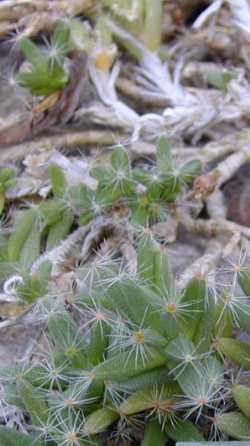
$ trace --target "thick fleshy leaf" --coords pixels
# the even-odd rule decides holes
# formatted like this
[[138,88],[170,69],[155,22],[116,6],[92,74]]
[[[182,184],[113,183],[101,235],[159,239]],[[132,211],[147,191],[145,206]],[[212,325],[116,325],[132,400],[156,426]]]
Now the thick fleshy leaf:
[[55,346],[57,351],[62,353],[67,361],[72,364],[76,368],[80,368],[84,369],[87,364],[87,360],[85,352],[86,347],[83,341],[82,335],[78,327],[74,321],[66,311],[62,311],[57,313],[53,313],[49,315],[48,324],[49,335]]
[[56,246],[62,241],[64,240],[69,233],[73,223],[74,219],[74,217],[70,211],[67,210],[62,213],[61,220],[52,225],[49,229],[47,239],[46,248],[49,250],[53,249]]
[[67,185],[67,184],[65,175],[63,171],[60,167],[55,164],[54,164],[49,167],[49,172],[52,185],[52,189],[55,196],[60,197],[64,197]]
[[5,193],[2,191],[0,191],[0,215],[1,215],[4,209],[5,201]]
[[142,440],[141,446],[155,446],[157,443],[157,446],[165,446],[167,441],[168,437],[166,433],[161,427],[157,420],[148,420],[146,424],[143,441]]
[[180,441],[189,442],[193,441],[196,442],[205,441],[204,437],[197,426],[193,423],[191,421],[179,419],[173,426],[169,423],[168,423],[165,429],[167,433],[168,436],[173,440],[177,442]]
[[9,238],[8,249],[9,260],[14,261],[19,259],[20,253],[26,241],[29,236],[35,222],[37,218],[37,211],[34,209],[29,209],[18,214],[15,222],[14,231]]
[[235,439],[240,440],[250,440],[250,420],[239,412],[230,412],[228,413],[224,413],[220,415],[216,416],[216,427],[225,434]]
[[232,361],[239,365],[243,369],[250,370],[250,344],[246,342],[241,341],[237,339],[225,338],[218,338],[216,344],[219,351]]
[[233,397],[236,403],[239,408],[243,413],[246,416],[250,419],[250,387],[245,385],[236,384],[235,386],[234,384],[232,391]]
[[250,297],[250,271],[243,269],[243,270],[239,272],[237,277],[238,279],[239,284],[243,291],[245,295]]
[[176,395],[177,387],[175,383],[169,383],[171,384],[159,385],[153,385],[146,388],[133,394],[123,401],[119,408],[120,412],[126,415],[131,415],[149,410],[156,409],[161,409],[163,417],[166,412],[166,417],[170,413],[174,411],[173,407],[176,400],[174,395]]
[[162,173],[170,173],[173,169],[173,161],[171,151],[171,145],[168,139],[164,136],[161,136],[158,142],[156,158],[158,170]]
[[21,41],[21,49],[24,55],[31,64],[38,69],[42,69],[42,70],[46,69],[48,61],[47,57],[46,57],[41,49],[36,45],[32,42],[32,40],[27,37],[23,37]]
[[142,373],[153,369],[160,366],[165,365],[166,361],[166,357],[163,352],[161,352],[155,348],[149,347],[147,350],[147,354],[146,358],[139,355],[134,350],[129,354],[126,352],[120,353],[108,359],[96,366],[93,370],[93,372],[98,379],[103,380],[110,379],[112,380],[125,379],[142,374]]
[[111,157],[111,163],[114,170],[128,175],[130,172],[130,162],[127,150],[122,146],[117,146],[113,151]]
[[61,220],[62,215],[65,209],[65,207],[63,203],[54,199],[49,200],[45,201],[39,205],[39,211],[40,211],[46,225],[52,225],[56,223]]
[[197,176],[201,174],[202,170],[202,163],[199,161],[201,160],[193,160],[188,162],[181,168],[180,173],[180,177],[182,182],[186,184],[190,184]]
[[49,409],[41,393],[31,384],[27,381],[22,380],[17,386],[17,390],[22,400],[26,410],[29,414],[31,418],[33,425],[42,426],[48,420],[49,416]]
[[88,416],[85,423],[84,428],[88,435],[92,435],[103,431],[112,424],[119,418],[119,413],[112,409],[106,407],[102,407],[104,408],[99,409]]
[[40,223],[38,219],[36,219],[27,238],[24,243],[20,253],[20,257],[19,261],[22,267],[26,270],[28,270],[39,256],[40,255],[41,245],[41,230]]
[[30,435],[26,435],[9,428],[2,426],[0,426],[0,446],[42,446],[42,444],[38,438],[37,440],[34,436]]

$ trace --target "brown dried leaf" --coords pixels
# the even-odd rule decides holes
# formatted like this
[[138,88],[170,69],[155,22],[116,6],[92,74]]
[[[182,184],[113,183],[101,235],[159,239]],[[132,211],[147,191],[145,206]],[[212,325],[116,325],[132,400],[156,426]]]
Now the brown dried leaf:
[[21,121],[19,121],[6,129],[0,132],[0,147],[2,146],[15,144],[24,141],[29,136],[31,129],[31,118]]
[[211,172],[207,174],[204,174],[196,178],[194,182],[195,195],[200,195],[204,198],[205,198],[212,193],[215,189],[219,179],[221,176],[221,172],[215,169]]

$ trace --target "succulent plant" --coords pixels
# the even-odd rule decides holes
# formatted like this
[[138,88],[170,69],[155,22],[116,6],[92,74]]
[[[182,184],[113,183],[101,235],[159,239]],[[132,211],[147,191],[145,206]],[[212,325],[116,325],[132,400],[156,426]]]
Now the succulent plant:
[[33,95],[38,96],[47,96],[57,91],[63,90],[69,81],[69,73],[66,64],[66,56],[70,49],[70,32],[68,27],[63,22],[59,22],[55,30],[50,42],[46,41],[46,50],[37,46],[29,37],[23,37],[21,41],[21,49],[26,59],[31,65],[31,69],[26,72],[20,72],[17,79],[20,86],[30,89]]
[[[0,368],[0,380],[4,388],[3,407],[15,407],[24,414],[23,433],[10,428],[7,423],[0,430],[0,444],[29,444],[43,446],[117,444],[121,438],[145,446],[158,443],[164,445],[170,439],[174,441],[200,441],[225,435],[238,439],[250,439],[249,397],[250,389],[242,379],[237,369],[250,370],[250,345],[235,337],[235,327],[250,333],[250,274],[241,261],[233,266],[233,283],[216,286],[199,272],[182,290],[171,268],[166,247],[155,240],[150,225],[164,218],[201,169],[200,161],[192,160],[180,167],[175,165],[168,140],[161,136],[157,148],[155,165],[133,166],[123,145],[115,147],[106,165],[97,165],[89,171],[96,187],[90,188],[82,182],[71,183],[65,171],[56,164],[50,164],[51,194],[49,198],[15,212],[14,228],[10,235],[1,234],[1,279],[6,293],[13,294],[24,306],[32,304],[31,320],[44,323],[44,345],[40,346],[33,359]],[[93,264],[75,266],[76,289],[60,291],[55,285],[54,257],[67,256],[65,245],[74,246],[80,235],[98,219],[122,213],[126,209],[126,221],[134,231],[137,256],[137,269],[132,273],[121,257],[112,251]],[[72,227],[80,227],[71,234]]]
[[[11,169],[0,169],[0,214],[4,215],[0,233],[0,268],[1,300],[17,304],[27,311],[19,320],[36,325],[42,334],[33,351],[12,365],[0,365],[0,446],[56,446],[115,445],[170,446],[179,441],[202,441],[224,438],[250,441],[250,344],[247,340],[250,333],[250,273],[241,260],[230,265],[230,277],[217,282],[220,271],[212,271],[213,277],[192,271],[175,278],[164,241],[156,239],[159,222],[173,221],[177,215],[185,228],[221,237],[224,229],[232,238],[224,251],[221,243],[213,258],[223,255],[249,235],[248,228],[227,219],[221,188],[249,158],[245,93],[249,88],[243,62],[247,62],[244,39],[249,37],[244,20],[250,13],[245,0],[239,8],[232,0],[215,2],[207,7],[196,2],[165,2],[161,0],[73,0],[69,2],[23,2],[16,8],[15,2],[4,2],[0,21],[2,37],[16,26],[14,41],[19,42],[25,61],[18,57],[11,70],[12,75],[20,67],[17,77],[9,75],[8,84],[16,93],[18,83],[22,113],[19,121],[2,119],[1,141],[21,161],[23,148],[12,144],[44,129],[57,126],[59,131],[35,143],[35,157],[39,148],[84,146],[111,142],[109,134],[118,131],[120,140],[126,139],[140,153],[140,137],[152,159],[152,142],[156,134],[169,132],[181,145],[177,155],[183,158],[197,152],[198,158],[181,165],[174,161],[169,141],[162,136],[157,146],[155,160],[131,160],[129,152],[121,145],[112,148],[111,156],[88,169],[88,182],[82,173],[68,172],[66,163],[59,163],[55,154],[47,158],[43,154],[37,164],[53,160],[48,169],[51,188],[36,189],[20,203],[20,194],[5,213],[5,197],[15,175]],[[237,56],[226,21],[237,27],[242,39],[241,70],[237,71]],[[203,213],[197,221],[193,212],[184,212],[181,200],[195,196],[198,209],[204,199]],[[213,169],[201,177],[191,192],[189,188],[202,169],[201,159]],[[235,137],[223,138],[230,121],[240,130]],[[206,38],[198,52],[192,50],[192,44],[201,46],[200,36],[211,36],[211,28],[216,39]],[[26,159],[25,172],[30,179],[33,162]],[[223,61],[228,70],[210,62],[217,53],[216,62]],[[44,27],[48,33],[57,24],[50,40],[42,34]],[[39,166],[39,180],[44,181],[44,166]],[[33,153],[33,142],[29,142],[25,152]],[[216,87],[206,94],[205,86]],[[203,30],[195,36],[191,30]],[[129,263],[131,253],[133,268]]]
[[[47,289],[47,283],[50,277],[47,266],[45,275],[39,270],[44,268],[42,256],[39,268],[32,267],[39,257],[56,249],[70,233],[73,225],[86,225],[96,218],[100,216],[105,218],[115,212],[125,212],[127,220],[131,222],[132,227],[143,227],[165,219],[171,211],[170,206],[183,192],[188,185],[201,172],[201,164],[199,160],[190,161],[178,169],[174,165],[171,153],[171,146],[166,138],[162,137],[158,143],[155,168],[133,168],[126,150],[123,146],[117,146],[112,152],[110,160],[105,167],[98,165],[90,171],[93,182],[98,184],[97,189],[92,189],[81,182],[74,184],[69,183],[62,168],[55,164],[49,165],[49,174],[51,182],[52,192],[51,197],[36,204],[32,204],[25,209],[18,209],[13,213],[14,224],[9,238],[3,237],[5,248],[5,255],[1,263],[1,276],[3,281],[15,272],[19,274],[19,286],[15,286],[15,294],[25,303],[32,303],[36,297],[42,296],[43,288]],[[31,290],[26,294],[27,287]]]
[[[231,378],[237,374],[237,368],[250,370],[250,345],[233,337],[233,328],[239,327],[250,332],[249,315],[250,299],[238,290],[247,290],[250,283],[248,270],[236,268],[232,286],[226,290],[212,287],[207,279],[199,275],[193,278],[184,289],[179,289],[170,265],[166,248],[157,243],[147,227],[137,242],[137,274],[132,276],[118,260],[109,258],[92,279],[90,287],[85,275],[78,277],[87,285],[84,292],[77,293],[65,304],[61,298],[52,303],[52,297],[47,296],[39,300],[39,314],[43,313],[46,326],[45,346],[36,356],[36,360],[19,363],[11,367],[1,367],[0,375],[4,388],[4,401],[6,405],[13,405],[24,411],[26,435],[5,427],[0,428],[0,443],[5,444],[60,445],[116,444],[122,437],[141,445],[167,444],[168,438],[177,441],[201,441],[207,439],[210,431],[238,439],[250,439],[250,420],[249,415],[250,387]],[[46,295],[46,291],[38,281],[21,286],[22,292],[30,288],[38,290],[38,295]],[[49,273],[49,265],[44,265],[40,272],[41,279]],[[229,368],[225,357],[234,363],[234,368]]]
[[[124,205],[130,208],[132,213],[131,220],[135,224],[144,226],[165,218],[168,204],[173,202],[180,196],[183,191],[185,186],[191,183],[196,176],[200,174],[202,166],[199,160],[194,160],[187,163],[179,169],[175,168],[171,152],[171,146],[166,138],[162,137],[159,141],[157,149],[156,160],[156,167],[151,169],[139,168],[132,168],[127,151],[123,146],[118,146],[113,151],[111,156],[110,165],[103,167],[97,166],[91,170],[91,175],[98,180],[98,189],[95,191],[82,187],[73,191],[80,196],[78,209],[82,209],[81,222],[86,223],[95,217],[108,211],[113,207],[119,205]],[[74,192],[72,196],[74,200]]]

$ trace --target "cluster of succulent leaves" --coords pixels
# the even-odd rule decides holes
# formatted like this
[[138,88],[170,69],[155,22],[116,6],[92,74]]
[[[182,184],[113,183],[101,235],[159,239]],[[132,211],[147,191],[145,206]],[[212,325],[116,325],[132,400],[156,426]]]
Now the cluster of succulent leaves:
[[80,221],[84,223],[104,212],[110,208],[123,203],[131,209],[132,216],[131,219],[132,223],[139,225],[148,225],[166,218],[166,205],[175,202],[182,192],[185,186],[191,183],[196,176],[200,174],[202,168],[200,160],[193,160],[187,163],[179,169],[175,167],[171,153],[171,146],[166,138],[162,137],[159,141],[157,149],[156,160],[156,165],[150,169],[140,168],[132,168],[127,151],[122,146],[118,146],[112,153],[110,166],[104,167],[97,167],[91,170],[91,175],[98,180],[98,188],[94,192],[85,188],[83,194],[85,198],[84,202],[85,206],[82,217]]
[[201,171],[201,163],[197,160],[190,161],[177,170],[172,159],[170,143],[163,136],[159,141],[157,149],[156,166],[149,169],[143,168],[133,168],[126,150],[123,146],[117,146],[112,152],[110,161],[106,167],[96,167],[91,170],[90,175],[99,181],[96,191],[91,189],[82,183],[72,185],[68,184],[63,170],[55,164],[49,167],[52,189],[51,197],[36,204],[32,204],[22,210],[18,209],[14,218],[13,231],[9,237],[2,235],[1,271],[0,276],[2,282],[9,276],[18,271],[23,278],[24,284],[16,290],[18,295],[24,302],[31,303],[44,294],[49,280],[51,267],[47,262],[41,264],[40,269],[34,274],[30,274],[30,269],[38,257],[44,252],[49,252],[64,240],[74,227],[87,224],[97,217],[109,215],[113,212],[125,209],[132,226],[148,226],[152,223],[167,219],[169,211],[169,205],[179,198],[183,191]]
[[70,30],[63,22],[59,22],[51,38],[51,42],[47,44],[47,48],[41,47],[37,45],[28,37],[23,37],[20,44],[23,54],[31,66],[28,71],[22,72],[19,73],[17,79],[19,85],[25,88],[29,88],[32,94],[36,96],[47,96],[57,91],[63,90],[69,81],[70,77],[66,61],[66,57],[71,48],[70,47]]
[[64,89],[70,79],[69,64],[70,54],[72,50],[80,52],[87,52],[97,68],[105,71],[111,68],[117,53],[116,43],[122,46],[134,57],[138,60],[143,59],[143,50],[155,52],[159,50],[161,40],[162,0],[143,0],[139,2],[135,0],[120,0],[116,1],[102,0],[98,8],[88,12],[89,22],[74,18],[67,18],[59,20],[50,42],[45,38],[45,44],[39,45],[34,43],[30,38],[21,36],[21,49],[26,59],[31,65],[28,70],[20,70],[17,80],[22,87],[28,88],[34,96],[47,96]]
[[[209,430],[238,439],[250,439],[250,387],[231,377],[237,375],[237,367],[250,371],[250,345],[233,337],[235,325],[250,332],[249,314],[250,306],[250,273],[242,267],[237,269],[231,288],[216,290],[210,286],[209,281],[200,275],[193,278],[184,290],[179,290],[170,265],[166,249],[154,240],[151,231],[147,229],[138,241],[137,274],[132,277],[118,259],[110,259],[97,265],[89,276],[82,276],[86,291],[73,294],[66,304],[46,296],[40,302],[39,312],[46,315],[46,336],[44,350],[40,351],[34,361],[22,362],[10,367],[1,366],[0,375],[4,388],[4,404],[19,407],[26,416],[26,434],[3,426],[0,430],[0,444],[16,445],[59,446],[118,444],[122,438],[144,446],[166,445],[169,439],[176,441],[202,441],[208,438]],[[226,365],[225,357],[234,363],[234,373]],[[238,293],[237,286],[243,293]]]
[[[3,407],[15,406],[24,413],[25,434],[5,426],[0,427],[0,444],[11,445],[61,446],[115,444],[122,439],[145,446],[157,444],[166,445],[169,439],[175,441],[203,441],[211,436],[224,435],[237,439],[250,439],[250,389],[241,378],[238,369],[250,370],[250,345],[235,337],[235,327],[250,333],[250,274],[241,263],[234,266],[233,280],[226,285],[216,286],[200,274],[193,278],[184,289],[180,289],[172,271],[165,246],[159,244],[153,237],[150,224],[166,218],[169,206],[179,198],[183,190],[201,170],[200,162],[194,160],[177,169],[174,164],[169,143],[163,136],[157,146],[156,165],[133,166],[125,149],[120,145],[112,151],[110,161],[106,166],[92,168],[89,174],[97,180],[98,186],[94,191],[82,183],[71,185],[67,180],[64,171],[56,165],[49,166],[52,190],[48,199],[16,211],[14,228],[10,235],[2,233],[0,240],[0,259],[1,281],[18,272],[23,277],[16,285],[15,294],[25,303],[35,303],[32,315],[45,325],[44,350],[41,346],[34,359],[18,362],[13,367],[0,367],[0,380],[4,387]],[[137,273],[132,275],[120,259],[111,254],[89,265],[76,268],[77,279],[83,286],[66,293],[66,302],[50,288],[52,264],[45,259],[32,273],[32,267],[43,251],[48,252],[59,245],[76,226],[88,224],[97,217],[115,215],[123,208],[130,209],[127,217],[133,225],[139,227],[137,243]]]
[[[113,150],[109,166],[92,168],[91,174],[98,182],[97,190],[93,190],[82,184],[68,185],[64,172],[56,164],[50,167],[52,193],[50,198],[16,212],[12,235],[0,233],[0,278],[2,282],[17,271],[23,278],[16,288],[16,295],[26,303],[37,302],[38,311],[46,322],[44,351],[38,352],[34,360],[0,368],[0,379],[5,388],[2,408],[15,405],[25,413],[25,433],[4,426],[0,427],[0,445],[19,446],[75,446],[115,444],[122,440],[127,440],[143,446],[166,445],[169,441],[202,441],[222,435],[241,440],[250,440],[250,388],[237,372],[250,370],[250,345],[235,337],[235,327],[250,333],[250,273],[241,265],[235,269],[232,284],[214,288],[204,276],[193,277],[185,289],[179,289],[170,265],[166,249],[155,241],[148,227],[154,223],[166,219],[170,208],[201,170],[201,162],[194,160],[177,169],[172,158],[170,145],[165,138],[161,138],[157,148],[156,165],[140,168],[132,165],[125,149],[120,146]],[[67,296],[67,303],[50,295],[51,263],[43,261],[35,273],[31,273],[31,267],[43,252],[47,252],[58,246],[76,226],[88,224],[97,217],[106,215],[123,208],[128,209],[131,225],[145,226],[138,241],[137,252],[138,274],[131,276],[119,259],[105,259],[86,273],[86,268],[78,268],[77,275],[85,286],[85,291]],[[31,71],[19,73],[18,82],[37,96],[46,96],[63,89],[70,80],[67,55],[70,50],[73,31],[84,36],[84,28],[76,20],[72,29],[60,23],[53,34],[51,45],[45,50],[27,38],[21,40],[21,48],[31,67]],[[4,205],[5,192],[12,184],[14,173],[4,168],[0,173],[0,210]],[[226,73],[221,77],[210,76],[208,83],[225,90],[231,74]],[[136,22],[129,25],[124,19],[122,9],[117,8],[116,15],[134,35],[139,34],[141,24]],[[108,0],[102,3],[114,13],[113,3]],[[133,3],[120,1],[115,3],[127,6]],[[138,18],[146,15],[141,8]]]

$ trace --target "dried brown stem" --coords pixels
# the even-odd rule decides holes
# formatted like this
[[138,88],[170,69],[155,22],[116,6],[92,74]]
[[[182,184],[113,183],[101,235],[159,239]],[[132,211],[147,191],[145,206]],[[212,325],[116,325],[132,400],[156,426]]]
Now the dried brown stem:
[[53,2],[46,0],[38,0],[34,1],[26,0],[17,3],[17,0],[5,0],[0,3],[0,21],[11,20],[9,21],[14,21],[18,20],[23,17],[39,12],[50,12],[58,14],[74,16],[80,14],[89,10],[95,6],[97,0],[53,0]]
[[225,202],[224,195],[222,191],[218,189],[208,196],[206,204],[207,210],[210,217],[210,218],[214,219],[223,218],[221,219],[226,219],[227,214],[227,210]]
[[84,131],[66,133],[59,135],[48,136],[37,139],[12,146],[1,148],[0,155],[0,163],[5,163],[11,160],[14,162],[20,160],[33,151],[48,151],[57,148],[68,148],[79,147],[87,145],[87,146],[112,145],[121,138],[121,135],[114,132],[95,130],[86,130]]
[[179,218],[181,222],[190,232],[202,234],[203,235],[212,237],[220,235],[227,235],[232,236],[231,235],[236,233],[240,233],[247,238],[250,238],[250,228],[222,218],[218,219],[211,219],[207,220],[201,219],[197,219],[195,220],[186,214],[188,213],[183,213],[181,217],[179,213]]
[[214,160],[220,158],[224,157],[226,155],[236,151],[239,151],[250,145],[250,130],[242,130],[240,131],[236,131],[227,136],[223,137],[219,140],[208,143],[200,150],[200,154],[204,161],[209,162]]
[[250,159],[250,147],[245,147],[239,151],[230,155],[207,174],[202,175],[195,180],[194,184],[196,192],[201,195],[206,200],[212,192],[217,189],[227,181],[232,178],[238,169]]
[[143,105],[152,106],[162,108],[168,107],[169,103],[166,98],[164,98],[162,94],[155,93],[151,93],[145,89],[140,87],[130,80],[124,77],[117,78],[116,85],[120,92]]
[[179,289],[184,289],[187,285],[190,280],[195,276],[200,275],[206,275],[209,271],[213,270],[221,257],[223,252],[223,248],[224,244],[221,240],[213,239],[209,243],[206,251],[204,255],[195,261],[191,266],[187,268],[179,278],[178,285]]

